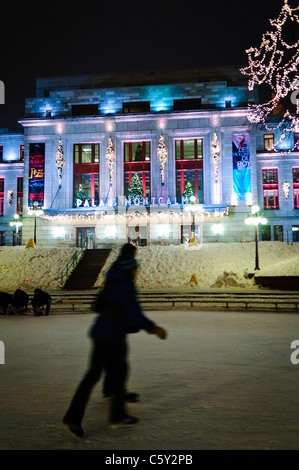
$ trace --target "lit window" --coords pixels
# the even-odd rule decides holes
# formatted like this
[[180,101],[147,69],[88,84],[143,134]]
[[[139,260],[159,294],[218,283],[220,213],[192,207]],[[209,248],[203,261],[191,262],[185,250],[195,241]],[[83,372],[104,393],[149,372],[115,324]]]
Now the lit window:
[[264,149],[268,151],[272,151],[274,148],[274,134],[264,134]]
[[269,169],[263,169],[263,191],[264,205],[264,209],[279,209],[279,204],[278,181],[278,169],[274,168]]

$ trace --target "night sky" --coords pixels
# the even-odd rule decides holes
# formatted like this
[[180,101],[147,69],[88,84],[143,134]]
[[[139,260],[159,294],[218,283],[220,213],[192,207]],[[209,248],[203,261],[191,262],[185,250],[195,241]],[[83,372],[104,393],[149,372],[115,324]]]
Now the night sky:
[[[246,49],[252,46],[259,46],[263,33],[270,29],[269,18],[276,19],[285,0],[253,0],[245,2],[241,0],[188,1],[164,0],[110,2],[91,0],[84,0],[80,2],[60,1],[1,1],[0,56],[0,79],[5,83],[5,104],[0,106],[0,127],[10,128],[17,126],[17,120],[24,117],[24,105],[26,97],[35,97],[36,78],[41,77],[93,74],[111,72],[126,72],[192,68],[193,67],[225,65],[247,65]],[[290,6],[298,5],[298,0],[290,0]]]

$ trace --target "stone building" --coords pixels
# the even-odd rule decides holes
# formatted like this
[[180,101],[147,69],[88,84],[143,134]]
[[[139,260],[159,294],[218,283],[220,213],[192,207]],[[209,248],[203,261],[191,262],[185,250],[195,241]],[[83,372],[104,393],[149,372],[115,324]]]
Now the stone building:
[[[247,119],[248,104],[258,102],[257,93],[248,91],[247,83],[237,67],[212,68],[128,74],[109,74],[37,79],[36,97],[26,99],[24,118],[18,120],[24,132],[13,132],[3,129],[0,133],[0,241],[1,245],[24,244],[34,237],[40,246],[86,245],[90,248],[115,245],[130,241],[140,245],[184,243],[194,237],[197,242],[225,242],[253,240],[255,230],[245,222],[254,204],[258,204],[267,223],[259,226],[260,238],[264,240],[299,241],[298,222],[299,196],[299,149],[295,147],[299,134],[289,134],[277,151],[272,150],[276,134],[251,124]],[[10,221],[22,220],[22,227],[17,229]]]

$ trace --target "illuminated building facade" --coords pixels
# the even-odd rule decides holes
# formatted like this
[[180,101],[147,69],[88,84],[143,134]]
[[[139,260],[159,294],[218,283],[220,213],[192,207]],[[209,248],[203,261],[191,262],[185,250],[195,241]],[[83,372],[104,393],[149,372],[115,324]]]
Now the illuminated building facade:
[[[274,134],[250,123],[247,118],[248,104],[257,102],[258,98],[253,91],[249,92],[246,81],[236,68],[222,68],[136,74],[87,76],[38,79],[36,97],[25,99],[25,118],[18,120],[24,132],[14,133],[3,130],[0,135],[0,245],[26,244],[33,235],[34,221],[37,227],[37,244],[44,246],[81,246],[85,242],[89,248],[118,244],[130,241],[142,246],[160,243],[183,243],[195,236],[198,242],[253,240],[254,232],[244,223],[252,204],[258,204],[268,221],[260,230],[261,240],[297,241],[299,198],[299,149],[287,152],[299,138],[299,134],[291,132],[278,149],[273,150]],[[17,212],[21,217],[23,225],[19,232],[9,224]],[[38,218],[36,211],[27,212],[29,207],[44,210]]]

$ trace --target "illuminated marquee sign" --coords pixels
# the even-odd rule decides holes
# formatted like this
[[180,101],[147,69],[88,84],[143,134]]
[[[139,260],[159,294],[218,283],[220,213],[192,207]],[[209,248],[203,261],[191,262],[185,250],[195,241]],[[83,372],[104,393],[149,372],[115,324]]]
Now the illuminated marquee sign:
[[[129,198],[124,198],[124,204],[126,207],[135,206],[143,206],[147,207],[151,205],[168,205],[166,206],[181,204],[188,204],[188,197],[182,197],[180,203],[178,202],[175,196],[172,201],[170,197],[165,198],[163,197],[155,198],[157,197],[147,198],[141,198],[137,197],[133,199]],[[108,198],[104,201],[102,198],[97,206],[93,200],[95,199],[83,201],[79,199],[76,199],[76,204],[77,208],[82,207],[104,207],[106,206],[115,207],[119,205],[118,198]]]
[[28,203],[29,207],[32,206],[35,201],[37,201],[39,206],[43,206],[44,200],[44,176],[45,154],[45,143],[31,143],[29,149],[29,190]]

